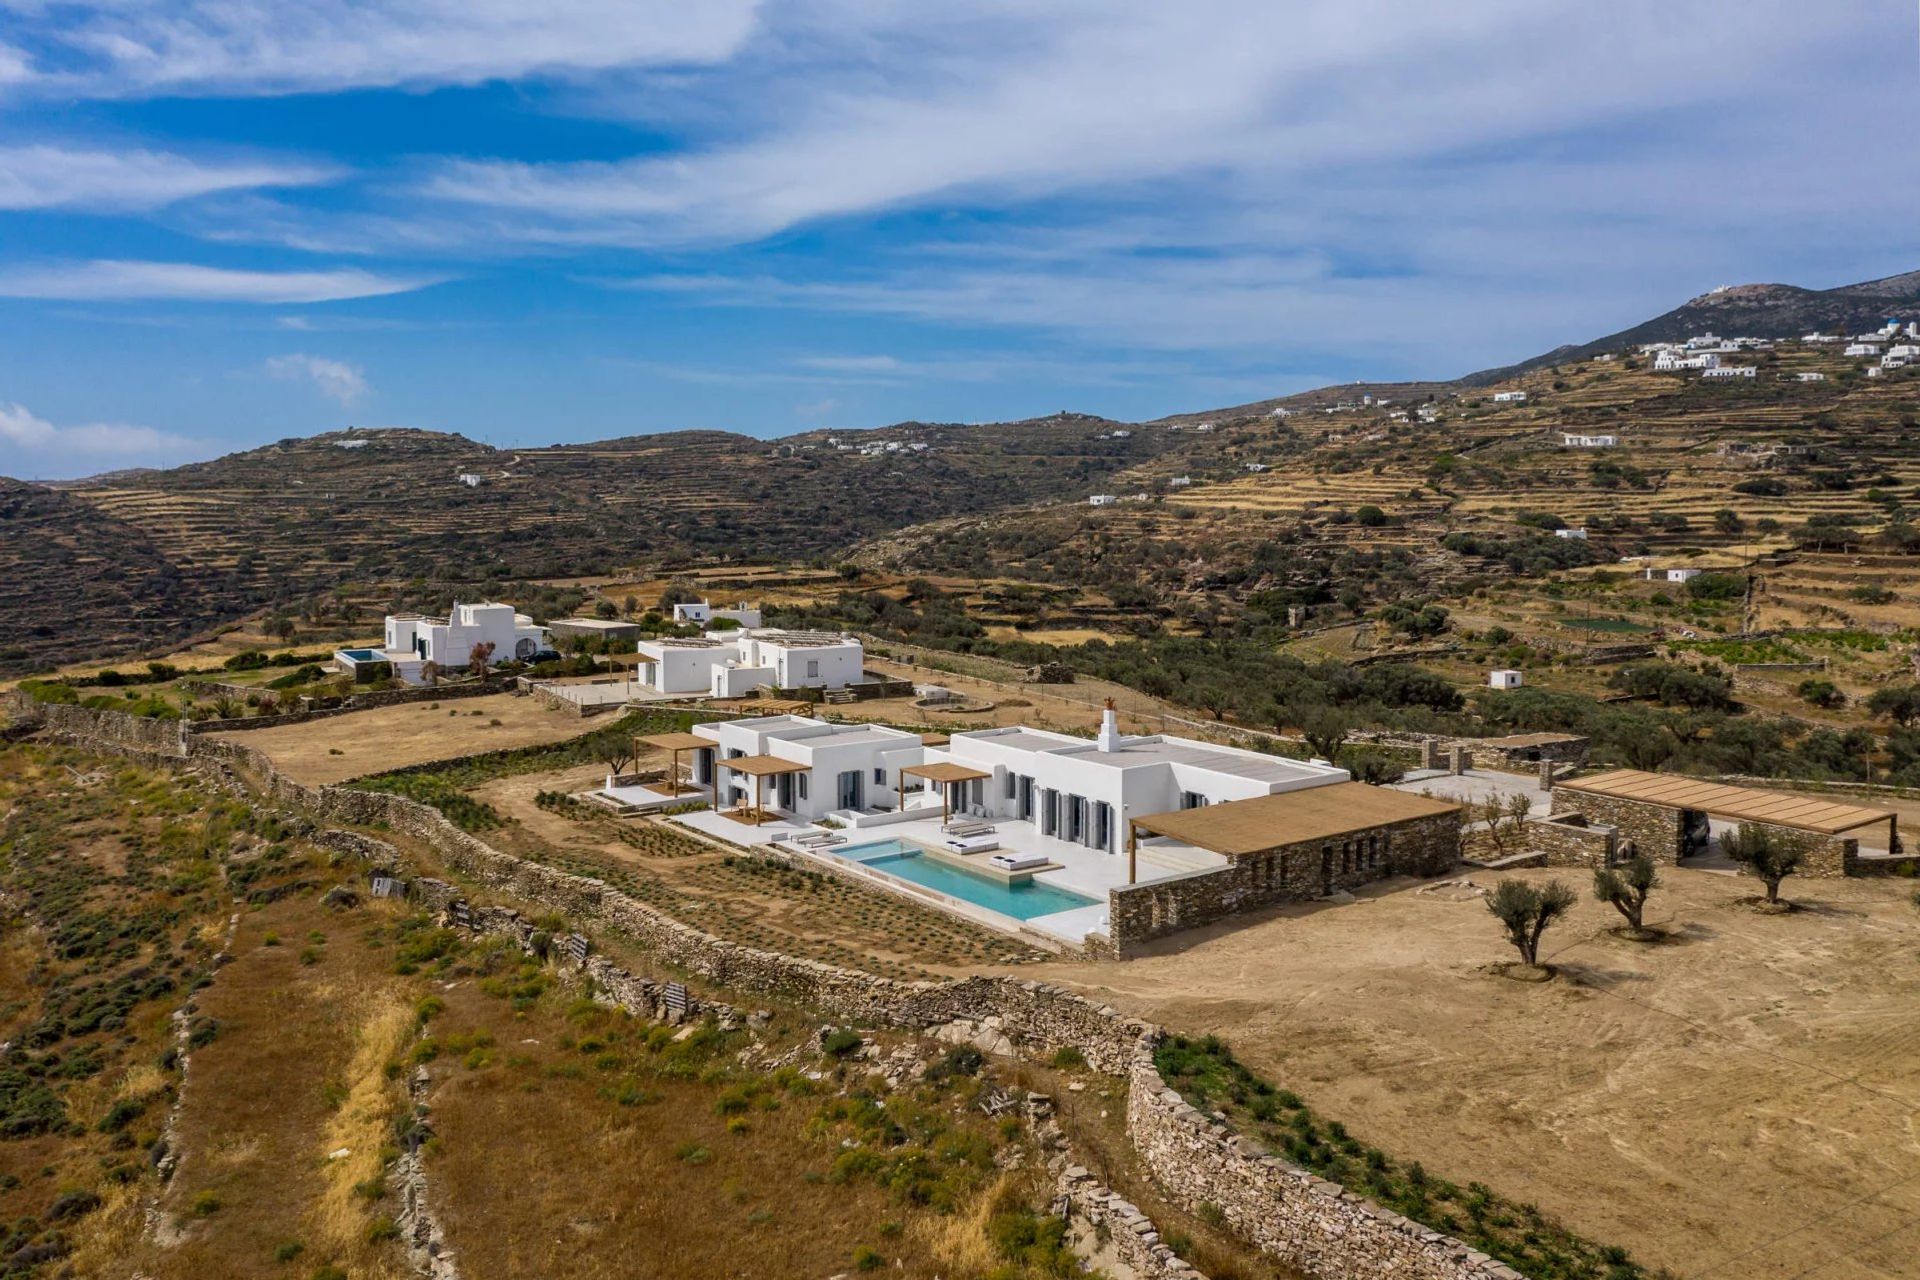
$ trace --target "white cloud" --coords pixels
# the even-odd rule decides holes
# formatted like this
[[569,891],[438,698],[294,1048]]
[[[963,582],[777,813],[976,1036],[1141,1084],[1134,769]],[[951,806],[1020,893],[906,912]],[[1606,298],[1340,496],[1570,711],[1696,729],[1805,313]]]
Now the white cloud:
[[1877,35],[1871,25],[1840,23],[1797,0],[1752,0],[1739,21],[1717,28],[1714,58],[1668,38],[1655,0],[1598,8],[1571,0],[1292,0],[1225,0],[1172,7],[1158,0],[1069,0],[1047,5],[892,6],[826,2],[781,6],[766,37],[723,74],[692,77],[670,102],[641,96],[635,110],[687,119],[691,144],[613,162],[447,161],[422,184],[425,196],[520,216],[525,234],[649,245],[748,241],[831,217],[919,206],[1000,208],[1075,192],[1200,202],[1312,200],[1310,185],[1336,173],[1629,124],[1651,130],[1662,112],[1696,130],[1717,123],[1713,110],[1729,94],[1763,101],[1774,115],[1805,113],[1808,103],[1793,87],[1813,80]]
[[41,69],[36,77],[46,88],[64,93],[110,96],[189,92],[255,94],[300,93],[395,85],[472,84],[531,75],[705,63],[730,56],[754,29],[757,0],[545,0],[308,0],[294,5],[271,0],[109,0],[89,5],[23,5],[15,24],[64,53],[59,69]]
[[19,210],[65,207],[110,210],[150,209],[215,192],[247,188],[306,185],[329,181],[340,171],[324,166],[247,161],[203,162],[175,154],[142,150],[113,151],[72,149],[46,145],[0,147],[0,209]]
[[266,372],[278,379],[309,382],[322,394],[344,406],[351,406],[365,397],[369,387],[362,370],[343,361],[307,354],[297,353],[268,359],[265,363]]
[[0,469],[27,478],[68,478],[133,466],[175,463],[205,451],[204,441],[142,426],[108,423],[58,426],[34,414],[21,404],[0,402]]
[[385,276],[354,268],[319,271],[257,271],[226,269],[193,264],[119,260],[95,260],[0,269],[0,297],[76,300],[167,300],[283,304],[302,304],[389,295],[417,290],[439,282],[436,278]]

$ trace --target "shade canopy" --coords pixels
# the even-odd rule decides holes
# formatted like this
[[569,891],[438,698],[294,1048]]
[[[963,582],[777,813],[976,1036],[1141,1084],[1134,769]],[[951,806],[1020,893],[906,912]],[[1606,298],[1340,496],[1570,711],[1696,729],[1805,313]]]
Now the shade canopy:
[[1460,810],[1460,805],[1416,794],[1355,782],[1345,782],[1129,819],[1134,829],[1178,840],[1229,857],[1252,855],[1287,845],[1339,838],[1386,825]]
[[1728,819],[1776,825],[1829,835],[1896,819],[1891,811],[1831,801],[1804,795],[1714,783],[1690,777],[1633,770],[1617,770],[1558,783],[1555,789],[1701,812]]
[[[716,760],[716,764],[734,772],[760,777],[806,772],[810,771],[810,766],[769,755],[754,755]],[[713,745],[703,740],[702,745]]]
[[917,776],[938,784],[948,784],[990,778],[992,773],[949,762],[934,763],[901,767],[902,775]]
[[716,743],[709,739],[688,732],[670,732],[658,734],[637,735],[635,741],[646,746],[670,752],[677,752],[715,747]]

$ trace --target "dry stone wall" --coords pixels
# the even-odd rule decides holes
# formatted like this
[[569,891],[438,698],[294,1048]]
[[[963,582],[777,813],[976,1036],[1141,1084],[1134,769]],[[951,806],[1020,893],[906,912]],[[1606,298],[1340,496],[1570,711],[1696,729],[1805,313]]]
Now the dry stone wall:
[[1431,876],[1447,872],[1459,859],[1461,814],[1456,810],[1385,826],[1337,841],[1309,841],[1235,859],[1226,866],[1110,889],[1108,939],[1113,953],[1124,957],[1147,941],[1265,906],[1310,900],[1397,875]]
[[1683,830],[1680,810],[1672,808],[1586,793],[1563,785],[1552,793],[1557,808],[1583,814],[1591,824],[1613,827],[1619,833],[1620,852],[1625,853],[1627,842],[1657,863],[1674,864],[1679,860]]
[[[1184,1206],[1218,1205],[1236,1232],[1266,1253],[1318,1277],[1390,1275],[1399,1280],[1518,1280],[1518,1274],[1443,1233],[1431,1231],[1271,1155],[1192,1109],[1162,1078],[1153,1060],[1161,1029],[1052,984],[999,977],[975,977],[945,982],[902,982],[728,942],[681,923],[595,880],[515,859],[456,827],[435,809],[397,795],[300,784],[278,773],[269,757],[244,743],[152,733],[153,722],[109,712],[48,707],[83,714],[46,720],[49,730],[91,745],[163,759],[191,759],[229,788],[244,788],[328,822],[383,828],[419,842],[463,878],[578,921],[595,921],[619,930],[671,965],[718,986],[767,993],[842,1020],[964,1039],[1005,1055],[1041,1060],[1072,1047],[1096,1070],[1129,1078],[1128,1135],[1157,1184]],[[609,992],[658,1001],[647,981],[590,955],[587,970]],[[484,907],[468,914],[469,927],[509,933],[531,946],[532,926],[515,911]],[[333,847],[373,861],[400,847],[353,831],[327,835]],[[409,896],[433,910],[447,910],[463,891],[442,881],[415,879]],[[1166,1264],[1163,1245],[1147,1231],[1131,1244],[1160,1266],[1140,1272],[1152,1280],[1193,1274]],[[1408,850],[1409,869],[1438,854],[1439,843]]]
[[1544,855],[1544,864],[1550,866],[1608,866],[1616,859],[1618,835],[1614,828],[1590,822],[1585,815],[1576,812],[1551,815],[1547,818],[1529,821],[1523,830],[1529,851]]

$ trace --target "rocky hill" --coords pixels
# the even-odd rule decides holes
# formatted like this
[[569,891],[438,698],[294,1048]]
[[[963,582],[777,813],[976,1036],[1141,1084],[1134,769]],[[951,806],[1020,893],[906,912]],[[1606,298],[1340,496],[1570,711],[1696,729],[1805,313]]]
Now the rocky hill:
[[1771,338],[1795,338],[1811,332],[1850,334],[1875,330],[1891,318],[1920,319],[1920,275],[1920,270],[1820,291],[1784,284],[1747,284],[1718,288],[1644,323],[1583,344],[1563,346],[1516,365],[1484,371],[1460,380],[1467,386],[1489,385],[1526,371],[1611,352],[1627,351],[1645,343],[1679,340],[1703,333]]

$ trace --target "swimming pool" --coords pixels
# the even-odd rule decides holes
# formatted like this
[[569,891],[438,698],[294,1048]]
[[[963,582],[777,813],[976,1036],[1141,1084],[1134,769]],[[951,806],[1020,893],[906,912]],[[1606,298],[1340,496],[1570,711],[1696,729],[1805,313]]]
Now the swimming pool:
[[897,838],[843,847],[829,847],[825,852],[1021,921],[1094,905],[1099,900],[1030,879],[1010,884],[924,856],[919,848]]
[[355,662],[371,662],[383,660],[383,656],[380,652],[370,649],[347,649],[339,651],[339,655]]

